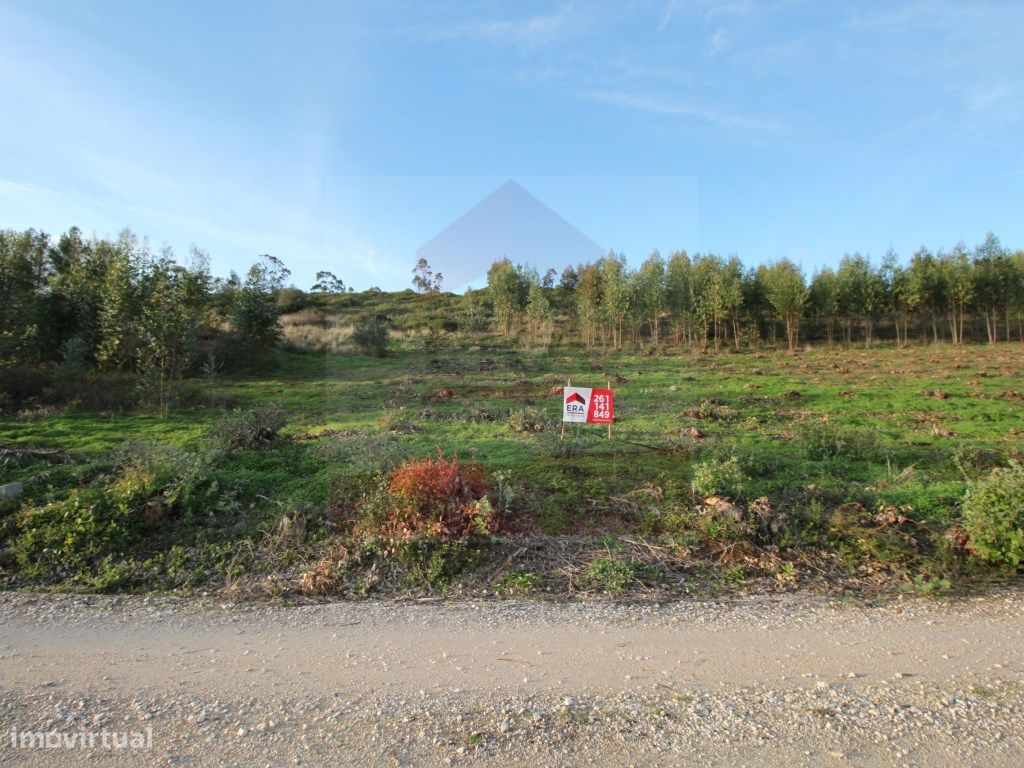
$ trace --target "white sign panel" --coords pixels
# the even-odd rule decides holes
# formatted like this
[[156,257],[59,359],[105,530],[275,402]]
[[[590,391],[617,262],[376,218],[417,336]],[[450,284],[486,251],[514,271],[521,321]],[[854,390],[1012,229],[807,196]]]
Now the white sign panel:
[[574,387],[565,387],[563,391],[563,422],[570,422],[587,423],[588,408],[592,398],[592,388]]

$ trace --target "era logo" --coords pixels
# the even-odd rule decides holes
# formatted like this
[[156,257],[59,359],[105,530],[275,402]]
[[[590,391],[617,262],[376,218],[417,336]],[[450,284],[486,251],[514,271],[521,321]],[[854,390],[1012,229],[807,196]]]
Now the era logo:
[[565,412],[575,414],[586,414],[586,399],[578,392],[573,392],[565,399]]

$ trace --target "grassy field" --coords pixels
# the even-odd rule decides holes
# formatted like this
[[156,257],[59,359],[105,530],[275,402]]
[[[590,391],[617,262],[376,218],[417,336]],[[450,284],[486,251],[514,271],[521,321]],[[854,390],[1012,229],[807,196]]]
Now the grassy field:
[[[1010,575],[956,551],[954,529],[967,485],[1022,455],[1024,349],[1016,345],[730,354],[605,355],[583,351],[399,351],[381,360],[354,354],[281,353],[278,366],[264,373],[190,384],[193,403],[162,417],[146,414],[27,413],[0,421],[1,481],[25,483],[25,495],[0,507],[0,547],[10,547],[5,585],[114,590],[223,588],[259,595],[413,593],[643,593],[657,595],[754,588],[789,589],[803,583],[939,590]],[[354,536],[345,522],[368,480],[406,459],[442,455],[482,464],[505,522],[500,534],[452,541]],[[249,410],[273,403],[282,406],[287,420],[277,439],[254,447],[212,450],[209,434],[227,409]],[[603,427],[573,425],[560,437],[560,388],[569,379],[579,386],[613,385],[618,419],[609,440]],[[70,493],[100,488],[129,519],[116,545],[92,547],[108,518],[67,502]],[[718,514],[701,500],[715,494],[744,515]],[[60,457],[27,452],[58,448]]]

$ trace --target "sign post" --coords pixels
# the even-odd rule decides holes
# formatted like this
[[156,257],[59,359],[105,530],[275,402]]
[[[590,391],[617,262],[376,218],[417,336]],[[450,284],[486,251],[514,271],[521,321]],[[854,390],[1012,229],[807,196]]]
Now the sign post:
[[566,386],[563,390],[563,417],[562,436],[564,437],[565,423],[576,423],[607,424],[609,440],[611,436],[611,428],[614,421],[614,393],[610,386],[603,388],[573,387],[569,379]]

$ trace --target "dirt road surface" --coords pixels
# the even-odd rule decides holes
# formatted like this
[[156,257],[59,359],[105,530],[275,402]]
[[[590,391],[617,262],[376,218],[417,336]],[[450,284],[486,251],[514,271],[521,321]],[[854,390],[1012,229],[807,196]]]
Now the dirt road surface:
[[[968,600],[908,600],[877,607],[805,596],[644,605],[515,603],[342,603],[285,607],[222,604],[211,600],[0,594],[0,765],[221,766],[686,766],[1024,766],[1024,593],[1014,592]],[[152,731],[152,749],[22,747],[24,733],[119,733]]]

